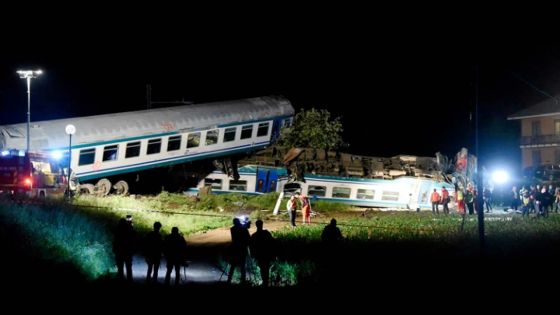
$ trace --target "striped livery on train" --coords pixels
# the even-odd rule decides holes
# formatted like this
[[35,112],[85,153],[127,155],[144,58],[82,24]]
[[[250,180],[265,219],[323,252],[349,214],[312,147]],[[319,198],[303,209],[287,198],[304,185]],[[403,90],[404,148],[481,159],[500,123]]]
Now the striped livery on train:
[[[30,152],[55,156],[66,155],[71,148],[71,183],[80,183],[75,188],[84,192],[106,194],[113,190],[119,193],[127,193],[135,175],[147,170],[202,160],[210,160],[235,155],[241,155],[265,148],[278,138],[281,128],[290,124],[295,111],[289,101],[282,97],[270,96],[229,101],[197,104],[74,118],[32,122],[30,136]],[[12,156],[13,151],[20,155],[26,146],[26,124],[0,125],[0,150],[3,156]],[[71,147],[64,128],[70,124],[75,125],[76,132],[71,139]],[[0,158],[0,171],[3,162]],[[6,172],[6,176],[12,173]]]

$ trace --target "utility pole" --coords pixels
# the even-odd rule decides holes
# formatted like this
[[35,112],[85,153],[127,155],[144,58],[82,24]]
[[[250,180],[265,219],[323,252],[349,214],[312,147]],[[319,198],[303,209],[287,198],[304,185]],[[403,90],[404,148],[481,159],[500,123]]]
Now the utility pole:
[[483,203],[483,178],[481,164],[481,159],[479,147],[479,112],[478,108],[479,88],[479,70],[478,65],[475,68],[475,136],[475,149],[477,161],[476,166],[476,170],[477,174],[476,178],[477,184],[476,206],[478,219],[478,225],[479,237],[481,253],[484,254],[485,246],[484,218]]

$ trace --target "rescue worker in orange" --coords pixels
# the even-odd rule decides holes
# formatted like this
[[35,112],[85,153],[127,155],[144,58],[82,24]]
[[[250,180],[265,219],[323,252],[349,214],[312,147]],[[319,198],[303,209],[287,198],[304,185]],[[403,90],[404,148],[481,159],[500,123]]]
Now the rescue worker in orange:
[[436,188],[434,188],[432,193],[431,196],[432,209],[432,213],[436,213],[439,214],[438,203],[439,205],[440,200],[440,196]]
[[443,206],[443,210],[444,214],[449,214],[449,209],[448,204],[450,200],[448,189],[447,191],[445,187],[443,187],[441,191],[441,202]]
[[302,204],[302,210],[303,220],[303,224],[309,224],[311,223],[310,219],[311,215],[311,208],[310,201],[308,197],[304,195],[301,195],[300,199]]

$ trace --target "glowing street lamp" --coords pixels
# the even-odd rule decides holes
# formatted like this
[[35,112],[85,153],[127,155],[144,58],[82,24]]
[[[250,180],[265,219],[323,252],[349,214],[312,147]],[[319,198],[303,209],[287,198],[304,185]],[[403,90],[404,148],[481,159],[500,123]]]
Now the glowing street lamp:
[[26,151],[29,152],[30,148],[30,91],[31,79],[38,77],[41,73],[42,75],[42,70],[18,70],[17,73],[19,74],[20,78],[26,79],[27,81],[27,94],[28,98],[27,117],[27,147]]
[[69,124],[65,127],[65,132],[69,135],[69,139],[68,160],[68,165],[67,182],[68,188],[67,186],[68,195],[68,199],[71,199],[70,183],[71,171],[71,153],[72,139],[72,135],[75,134],[76,130],[75,126],[71,124]]

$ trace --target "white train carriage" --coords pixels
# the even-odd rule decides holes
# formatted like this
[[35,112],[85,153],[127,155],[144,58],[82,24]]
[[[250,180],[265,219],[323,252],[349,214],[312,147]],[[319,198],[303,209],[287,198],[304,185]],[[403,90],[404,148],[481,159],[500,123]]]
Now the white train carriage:
[[[30,152],[68,153],[69,147],[69,138],[65,131],[65,126],[72,123],[76,128],[76,133],[72,136],[71,155],[72,172],[80,182],[97,181],[97,190],[108,193],[112,186],[111,181],[118,183],[113,187],[122,193],[128,190],[128,183],[119,179],[120,175],[135,173],[150,169],[204,159],[208,159],[250,152],[264,148],[276,140],[282,127],[291,123],[295,111],[289,101],[281,97],[260,97],[230,101],[207,103],[83,117],[35,122],[31,123]],[[13,149],[24,150],[26,145],[26,124],[0,126],[0,150]],[[93,185],[80,185],[93,192]]]
[[[356,206],[398,209],[431,209],[430,195],[435,188],[439,194],[444,186],[449,192],[451,198],[453,198],[454,188],[452,184],[423,177],[404,176],[393,179],[374,179],[318,175],[314,174],[305,174],[305,182],[288,182],[288,177],[285,169],[259,166],[245,166],[239,169],[240,181],[235,181],[223,172],[215,171],[199,182],[197,188],[190,189],[190,191],[198,191],[205,186],[212,186],[212,191],[216,193],[229,193],[260,194],[273,191],[282,192],[287,196],[296,191],[307,195],[314,200],[321,200],[345,203]],[[453,201],[448,205],[453,208]]]

